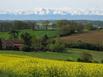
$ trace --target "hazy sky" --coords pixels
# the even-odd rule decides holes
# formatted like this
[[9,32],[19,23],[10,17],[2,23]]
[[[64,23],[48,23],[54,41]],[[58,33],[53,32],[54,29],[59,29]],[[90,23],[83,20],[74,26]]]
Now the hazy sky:
[[47,8],[62,8],[66,7],[75,8],[88,8],[86,9],[90,8],[103,9],[103,0],[0,0],[0,9],[4,9],[2,10],[7,9],[26,9],[41,8],[41,7],[44,8],[42,7]]

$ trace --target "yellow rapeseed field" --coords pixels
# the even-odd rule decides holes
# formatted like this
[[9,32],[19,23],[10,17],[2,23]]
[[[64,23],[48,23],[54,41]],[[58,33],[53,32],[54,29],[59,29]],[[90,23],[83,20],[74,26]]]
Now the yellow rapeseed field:
[[35,58],[27,56],[22,56],[10,54],[8,55],[4,54],[0,54],[0,77],[103,77],[103,65],[101,64],[85,63],[71,62],[61,61],[51,60],[43,59]]

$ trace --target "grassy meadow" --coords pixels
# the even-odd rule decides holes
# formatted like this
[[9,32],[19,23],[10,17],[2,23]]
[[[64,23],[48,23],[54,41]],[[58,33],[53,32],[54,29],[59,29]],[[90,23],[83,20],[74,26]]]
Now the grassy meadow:
[[36,52],[28,52],[18,51],[20,52],[16,51],[11,51],[13,50],[8,51],[4,50],[0,51],[0,54],[8,54],[12,55],[10,54],[15,55],[19,55],[24,56],[22,55],[33,57],[47,59],[56,60],[65,61],[69,61],[69,60],[73,61],[77,61],[78,57],[79,59],[83,53],[88,53],[92,55],[93,56],[93,60],[98,61],[100,63],[103,59],[103,55],[102,57],[103,53],[103,52],[94,51],[92,50],[78,49],[69,49],[65,52],[60,53],[56,52],[47,52],[49,51],[44,52],[40,51]]
[[[45,35],[45,34],[49,36],[47,37],[54,37],[58,35],[58,32],[53,30],[36,30],[26,29],[24,30],[19,30],[20,34],[19,33],[19,38],[21,34],[27,32],[33,37],[38,37],[39,38]],[[10,36],[9,32],[0,32],[0,38],[3,39],[10,39],[11,35]]]

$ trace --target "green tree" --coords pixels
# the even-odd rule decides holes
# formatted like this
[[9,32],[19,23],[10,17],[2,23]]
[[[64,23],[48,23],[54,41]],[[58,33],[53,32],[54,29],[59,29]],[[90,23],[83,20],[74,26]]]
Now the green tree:
[[14,30],[18,30],[27,29],[31,29],[31,25],[32,27],[31,22],[18,21],[14,21],[13,24],[14,26]]
[[23,50],[26,51],[32,51],[32,38],[30,34],[26,32],[22,34],[21,35],[22,40],[23,38],[24,44]]
[[78,61],[85,62],[92,62],[93,60],[93,58],[91,54],[84,52],[83,54],[82,52],[80,59],[79,57]]
[[19,35],[19,31],[13,30],[9,32],[11,38],[14,39],[18,39]]
[[47,45],[48,47],[48,43],[49,37],[46,35],[44,35],[41,39],[42,50],[44,51],[48,50]]
[[81,33],[83,31],[83,27],[82,24],[77,23],[72,21],[62,20],[58,21],[57,20],[58,31],[60,36],[64,36],[76,33]]
[[95,29],[95,28],[91,23],[87,23],[86,25],[85,23],[85,29],[84,27],[85,31],[90,31]]

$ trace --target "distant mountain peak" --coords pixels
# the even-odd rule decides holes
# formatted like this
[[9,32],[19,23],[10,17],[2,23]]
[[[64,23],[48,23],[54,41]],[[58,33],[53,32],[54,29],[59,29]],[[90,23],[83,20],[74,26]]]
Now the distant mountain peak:
[[20,9],[10,10],[0,10],[0,14],[15,14],[15,15],[19,14],[23,15],[34,14],[42,15],[53,14],[66,15],[66,14],[77,15],[103,15],[103,9],[98,9],[100,10],[96,9],[81,9],[77,8],[79,9],[69,8],[34,8],[34,10],[24,10]]
[[58,20],[62,19],[71,20],[103,20],[103,9],[83,9],[77,8],[79,9],[71,8],[35,8],[32,10],[24,10],[20,9],[10,10],[0,10],[0,20]]

